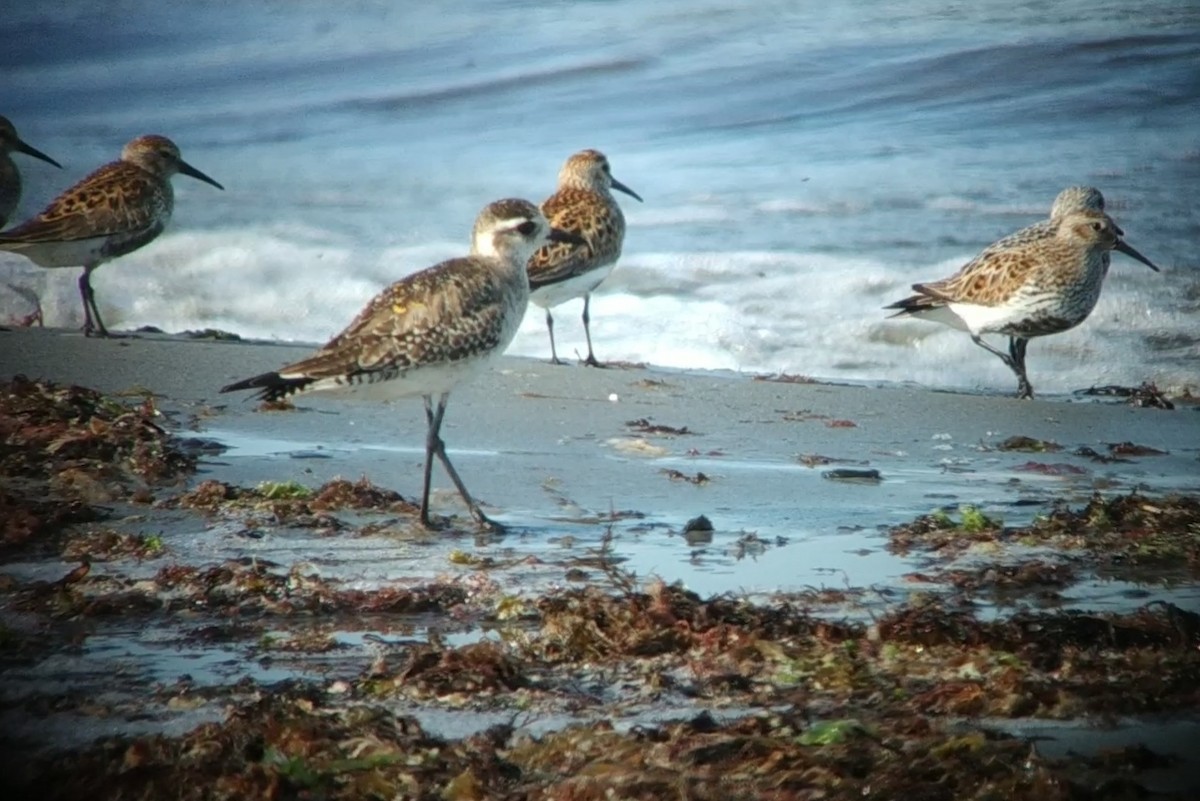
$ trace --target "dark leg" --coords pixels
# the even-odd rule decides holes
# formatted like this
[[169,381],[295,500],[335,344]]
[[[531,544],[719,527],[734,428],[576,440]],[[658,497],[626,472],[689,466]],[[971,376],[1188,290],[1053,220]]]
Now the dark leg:
[[554,324],[551,312],[549,308],[546,309],[546,319],[552,352],[552,357],[549,363],[559,365],[564,363],[557,358],[553,330]]
[[91,306],[89,300],[89,295],[91,291],[90,284],[90,268],[85,266],[83,271],[78,280],[78,285],[85,315],[84,325],[82,330],[85,336],[91,336],[94,326],[91,313]]
[[433,451],[433,442],[436,436],[433,424],[434,416],[431,396],[423,396],[425,414],[427,421],[427,434],[423,475],[423,485],[420,516],[420,522],[427,528],[431,526],[428,514]]
[[85,313],[85,320],[83,330],[85,336],[90,336],[95,333],[102,337],[109,337],[108,332],[103,324],[95,302],[94,293],[90,283],[91,272],[99,265],[96,264],[84,265],[84,271],[79,280],[79,287]]
[[972,334],[971,338],[976,344],[1001,359],[1018,378],[1019,386],[1017,397],[1021,399],[1032,399],[1032,389],[1025,374],[1024,357],[1026,340],[1014,337],[1010,339],[1010,353],[1005,353],[989,345],[977,335]]
[[426,414],[428,426],[426,448],[426,459],[421,511],[421,523],[427,527],[431,526],[428,515],[428,502],[430,486],[432,457],[437,456],[466,504],[472,516],[481,527],[489,528],[494,531],[503,531],[503,526],[489,519],[482,511],[471,497],[464,484],[449,460],[439,433],[449,394],[444,392],[440,397],[436,409],[432,409],[432,397],[424,396]]
[[582,317],[588,349],[588,355],[584,362],[585,366],[604,367],[594,356],[590,334],[590,317],[589,312],[590,298],[590,294],[586,294]]
[[1010,355],[1019,380],[1018,399],[1033,399],[1033,394],[1032,386],[1028,380],[1025,363],[1026,350],[1029,340],[1021,337],[1010,337]]

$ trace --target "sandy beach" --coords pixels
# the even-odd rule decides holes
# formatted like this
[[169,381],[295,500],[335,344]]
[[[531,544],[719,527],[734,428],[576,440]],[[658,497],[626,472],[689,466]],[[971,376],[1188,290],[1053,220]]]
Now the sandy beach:
[[[445,439],[470,488],[507,523],[540,529],[562,514],[563,498],[592,513],[631,508],[670,526],[704,512],[723,530],[753,529],[769,535],[814,536],[840,525],[890,524],[953,501],[1006,506],[1047,493],[1085,498],[1096,487],[1200,491],[1200,441],[1196,406],[1182,405],[1172,412],[1060,397],[1018,404],[999,390],[993,395],[934,392],[918,387],[875,387],[760,380],[748,375],[621,367],[604,370],[556,367],[530,358],[504,358],[482,378],[455,391],[450,402]],[[352,477],[363,474],[408,496],[418,490],[424,425],[419,402],[382,404],[305,396],[297,413],[260,414],[248,393],[221,395],[217,388],[235,379],[278,367],[311,351],[310,345],[207,341],[155,335],[109,341],[88,340],[71,332],[22,330],[6,333],[0,343],[0,373],[86,385],[109,393],[143,389],[162,397],[164,408],[201,417],[192,428],[231,447],[217,473],[232,480],[322,480],[338,473]],[[996,444],[1016,434],[1056,442],[1065,449],[1040,461],[1075,465],[1083,472],[1050,477],[1014,469],[1031,461],[1028,453],[994,451]],[[879,469],[885,481],[869,486],[832,483],[800,460],[805,455],[829,457],[835,466]],[[1158,457],[1105,465],[1071,454],[1081,446],[1103,452],[1107,444],[1129,441],[1167,452]],[[699,488],[662,478],[664,468],[709,475],[713,480]],[[281,455],[324,448],[329,458],[288,465]],[[644,433],[635,420],[687,433]],[[451,499],[443,511],[461,512]]]
[[[388,515],[370,531],[340,532],[187,512],[177,506],[136,507],[112,503],[105,525],[119,531],[155,532],[164,555],[93,563],[92,573],[135,585],[170,564],[210,565],[251,558],[294,571],[299,564],[347,587],[374,589],[466,576],[482,564],[495,565],[487,580],[510,596],[554,590],[570,578],[563,566],[589,563],[602,543],[625,571],[681,584],[705,597],[733,592],[765,600],[777,593],[854,590],[855,604],[830,607],[860,619],[935,588],[915,575],[933,562],[927,555],[900,555],[887,547],[886,529],[940,509],[976,508],[1007,526],[1025,526],[1062,504],[1084,506],[1096,492],[1200,495],[1198,407],[1181,402],[1173,412],[1068,396],[1022,403],[1007,397],[930,391],[919,387],[834,385],[797,379],[621,366],[600,370],[508,357],[452,396],[442,436],[465,482],[489,513],[510,528],[504,537],[477,537],[447,478],[435,466],[436,510],[453,521],[445,534],[422,533],[403,515]],[[245,487],[294,483],[314,489],[336,478],[368,481],[411,500],[419,490],[424,422],[419,403],[378,404],[305,396],[294,411],[259,411],[252,398],[218,394],[218,387],[302,356],[309,346],[203,339],[154,334],[95,341],[58,329],[0,332],[0,374],[78,385],[133,399],[152,396],[164,427],[202,454],[186,488],[210,481]],[[221,686],[295,678],[327,682],[330,672],[359,673],[371,657],[362,636],[386,625],[366,617],[356,631],[336,625],[345,648],[334,661],[248,659],[238,645],[182,643],[179,619],[171,617],[148,625],[102,624],[76,653],[8,664],[5,723],[28,747],[84,745],[97,735],[161,731],[178,734],[219,714],[210,709],[138,716],[29,715],[27,699],[60,689],[119,694],[146,682],[159,687],[187,678]],[[983,617],[1023,610],[1069,609],[1122,613],[1153,600],[1200,609],[1197,584],[1085,572],[1052,595],[980,596],[974,601]],[[37,549],[9,555],[2,572],[17,584],[59,579],[76,560]],[[445,736],[464,735],[498,720],[497,714],[457,715],[425,710],[423,720]],[[1144,736],[1162,744],[1197,733],[1197,717],[1188,715]],[[665,720],[671,711],[650,704],[628,720]],[[686,522],[702,514],[712,522],[713,532],[684,532]],[[532,728],[552,731],[564,721],[551,715]],[[23,615],[8,615],[8,628],[32,625]],[[1125,725],[1125,741],[1138,741],[1138,725]],[[1014,436],[1039,444],[1011,450]],[[107,672],[109,663],[121,665],[117,682]],[[456,629],[431,619],[430,630]],[[1070,743],[1087,741],[1089,726]]]
[[[0,17],[3,119],[21,132],[0,140],[5,250],[0,251],[0,801],[360,801],[869,801],[1193,801],[1200,796],[1200,281],[1196,260],[1200,13],[1178,0],[1067,0],[1052,4],[657,2],[262,3],[14,2]],[[587,295],[503,321],[506,354],[453,393],[440,434],[461,481],[432,464],[433,502],[424,503],[426,420],[419,398],[387,403],[317,395],[272,404],[219,389],[303,358],[396,278],[467,253],[532,264],[528,207],[479,216],[498,197],[537,202],[553,227],[578,228],[609,275]],[[1005,362],[956,327],[893,315],[900,300],[980,262],[999,269],[967,283],[987,304],[1027,267],[1066,304],[1026,287],[1019,297],[1040,325],[1079,324],[1031,343],[1027,370],[1037,401],[1014,399],[1023,344]],[[612,186],[621,210],[557,209],[551,192]],[[1071,197],[1112,219],[1063,218]],[[593,351],[608,369],[546,363]],[[437,309],[398,293],[384,310]],[[969,329],[1004,315],[964,306]],[[91,201],[140,219],[109,225]],[[121,335],[85,339],[88,316]],[[74,223],[110,235],[99,250]]]

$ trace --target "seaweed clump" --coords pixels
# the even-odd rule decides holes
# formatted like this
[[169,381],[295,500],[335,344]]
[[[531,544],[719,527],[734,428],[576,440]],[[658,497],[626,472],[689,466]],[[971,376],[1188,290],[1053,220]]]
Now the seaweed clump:
[[1133,493],[1109,497],[1095,494],[1083,508],[1075,510],[1060,502],[1049,514],[1037,517],[1029,526],[1009,527],[970,506],[961,507],[959,521],[942,511],[920,517],[909,523],[889,529],[888,549],[901,554],[916,550],[952,556],[974,545],[1015,545],[1049,547],[1069,553],[1083,552],[1093,566],[1128,569],[1161,568],[1183,572],[1191,576],[1200,575],[1200,497],[1171,495],[1156,498]]
[[42,480],[58,478],[60,487],[71,483],[62,477],[66,471],[79,471],[118,481],[128,492],[129,485],[165,483],[193,471],[196,460],[171,444],[171,435],[156,422],[161,416],[151,396],[134,404],[76,385],[63,386],[18,376],[0,385],[0,471],[8,476]]
[[208,513],[248,514],[252,516],[269,518],[272,523],[337,530],[345,526],[333,513],[341,511],[383,512],[413,515],[420,508],[393,491],[378,487],[364,477],[354,482],[339,477],[313,489],[294,481],[265,482],[254,488],[245,488],[214,480],[204,481],[191,490],[167,501],[162,505],[172,508],[198,509]]
[[[336,694],[322,685],[288,681],[233,705],[223,722],[203,724],[182,736],[112,736],[75,752],[39,756],[5,768],[27,797],[59,798],[316,798],[521,799],[802,798],[1057,799],[1137,797],[1136,772],[1171,764],[1173,757],[1138,747],[1091,757],[1042,758],[1025,741],[960,722],[965,715],[1113,712],[1176,706],[1196,700],[1198,631],[1180,629],[1181,621],[1195,622],[1183,610],[1146,608],[1132,615],[1026,615],[1007,621],[979,622],[967,611],[936,604],[899,608],[873,626],[825,623],[786,603],[762,607],[726,598],[702,599],[677,587],[659,585],[647,591],[607,595],[588,588],[550,595],[535,605],[540,627],[525,648],[484,641],[453,648],[417,645],[395,675],[344,682]],[[656,689],[666,694],[685,668],[696,680],[688,692],[716,703],[730,699],[767,708],[730,721],[695,712],[670,722],[619,729],[605,716],[534,736],[504,722],[458,739],[438,738],[375,697],[385,686],[457,705],[483,695],[501,699],[515,692],[526,712],[537,712],[530,689],[576,689],[587,664],[602,663],[609,684],[631,664],[662,678]],[[595,625],[578,638],[567,632],[589,618]]]
[[20,546],[54,534],[68,524],[100,518],[96,505],[120,500],[149,502],[153,486],[176,483],[195,469],[195,458],[179,448],[159,422],[162,416],[150,396],[134,403],[79,386],[54,384],[18,376],[0,384],[0,473],[6,477],[6,485],[0,493],[0,546]]

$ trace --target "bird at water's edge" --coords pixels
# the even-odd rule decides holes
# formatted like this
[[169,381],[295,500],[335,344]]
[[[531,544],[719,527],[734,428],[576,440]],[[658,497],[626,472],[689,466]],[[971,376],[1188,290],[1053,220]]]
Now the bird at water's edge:
[[90,274],[103,263],[134,251],[155,239],[171,219],[175,201],[170,178],[178,172],[223,189],[220,184],[184,161],[177,146],[166,137],[155,135],[139,136],[124,146],[120,160],[104,165],[58,196],[38,215],[11,229],[0,234],[0,249],[19,253],[40,266],[49,268],[83,266],[78,284],[84,311],[84,334],[109,336],[97,308]]
[[[1018,398],[1033,398],[1033,390],[1027,376],[1025,357],[1029,339],[1070,330],[1088,317],[1095,306],[1109,267],[1111,250],[1123,252],[1157,271],[1157,267],[1123,240],[1123,231],[1103,210],[1103,198],[1096,189],[1074,187],[1058,195],[1049,221],[1031,226],[991,245],[949,279],[912,285],[916,294],[885,307],[900,310],[894,315],[933,320],[967,331],[976,344],[1000,358],[1018,376]],[[999,333],[1010,337],[1007,354],[984,342],[982,334]]]
[[590,295],[610,274],[621,254],[626,228],[624,216],[610,190],[615,189],[642,201],[638,194],[612,176],[610,164],[603,153],[590,149],[578,152],[569,157],[560,170],[557,191],[541,203],[541,209],[553,227],[579,235],[583,243],[559,243],[545,246],[535,253],[528,266],[531,286],[531,302],[546,309],[546,320],[552,352],[551,363],[561,364],[556,352],[551,308],[574,298],[584,297],[582,318],[588,350],[584,363],[591,366],[602,366],[594,355],[590,333]]
[[429,528],[429,498],[433,457],[439,459],[477,523],[496,530],[501,527],[488,519],[470,495],[447,456],[440,430],[450,391],[502,353],[513,339],[529,301],[528,258],[545,242],[578,242],[578,236],[552,228],[537,207],[525,200],[509,199],[489,203],[475,220],[470,255],[445,261],[399,280],[370,300],[350,325],[312,355],[291,365],[222,387],[222,392],[257,389],[259,398],[273,401],[306,392],[326,392],[382,399],[422,396],[427,425],[420,522]]

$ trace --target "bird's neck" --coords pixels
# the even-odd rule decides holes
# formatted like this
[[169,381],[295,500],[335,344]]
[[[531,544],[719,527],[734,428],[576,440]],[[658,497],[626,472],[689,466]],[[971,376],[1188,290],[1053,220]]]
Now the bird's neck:
[[473,242],[472,255],[492,260],[506,267],[516,268],[524,265],[533,254],[533,250],[528,248],[498,247],[492,238],[487,236],[480,236]]

